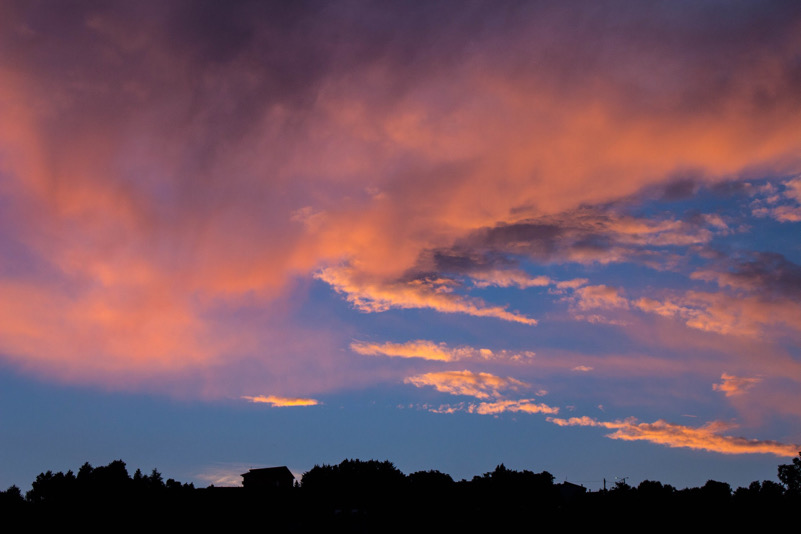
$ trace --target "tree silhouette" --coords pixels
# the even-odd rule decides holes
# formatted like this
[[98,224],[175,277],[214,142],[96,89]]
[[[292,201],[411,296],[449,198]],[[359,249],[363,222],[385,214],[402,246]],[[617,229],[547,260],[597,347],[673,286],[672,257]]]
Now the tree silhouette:
[[44,473],[40,473],[32,484],[32,489],[26,493],[26,498],[30,503],[62,502],[66,500],[71,500],[74,496],[74,491],[76,487],[76,478],[71,470],[65,474],[61,472],[55,473],[49,470]]
[[38,475],[25,496],[15,485],[0,493],[0,516],[34,520],[45,528],[63,528],[65,518],[80,518],[88,530],[106,528],[125,516],[134,528],[151,528],[147,518],[161,517],[165,529],[224,529],[234,517],[247,523],[268,520],[272,530],[292,529],[296,532],[387,532],[430,531],[484,532],[519,529],[520,525],[536,526],[540,530],[555,528],[577,530],[593,528],[598,517],[625,516],[635,524],[645,524],[656,516],[669,527],[681,528],[690,521],[705,528],[731,527],[778,528],[780,519],[796,511],[801,493],[801,454],[791,464],[778,466],[780,484],[770,481],[756,481],[732,494],[728,483],[709,480],[701,487],[681,489],[647,479],[635,487],[619,481],[612,490],[581,493],[579,497],[568,497],[572,485],[553,483],[553,475],[547,472],[515,471],[500,463],[494,470],[458,483],[441,471],[419,471],[406,476],[389,461],[343,460],[339,465],[316,465],[302,477],[300,487],[265,498],[263,494],[249,492],[242,488],[198,488],[163,477],[155,467],[147,476],[138,469],[131,478],[122,459],[96,468],[85,462],[76,473],[47,471]]
[[791,464],[783,464],[778,467],[778,477],[782,483],[786,487],[787,493],[796,496],[801,496],[801,452],[799,452],[799,457],[793,459]]

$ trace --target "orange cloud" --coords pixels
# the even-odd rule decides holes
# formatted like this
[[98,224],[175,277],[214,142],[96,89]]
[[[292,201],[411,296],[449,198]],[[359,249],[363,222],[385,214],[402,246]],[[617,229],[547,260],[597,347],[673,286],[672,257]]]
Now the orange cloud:
[[271,395],[267,396],[261,395],[256,396],[242,396],[241,398],[254,403],[264,403],[276,407],[309,406],[319,405],[319,401],[309,398],[302,398],[282,397]]
[[571,298],[575,303],[576,307],[581,310],[598,309],[603,309],[628,308],[629,304],[628,300],[622,296],[617,288],[604,285],[578,287]]
[[801,306],[791,300],[768,300],[758,296],[729,295],[724,293],[715,293],[690,291],[671,300],[660,301],[644,298],[633,303],[642,310],[665,316],[673,316],[681,318],[688,327],[719,334],[755,337],[762,337],[771,327],[784,326],[795,332],[801,332]]
[[236,342],[218,331],[218,336],[209,335],[214,329],[198,317],[190,305],[177,299],[157,286],[139,291],[119,285],[111,289],[99,289],[76,295],[66,294],[56,288],[25,283],[11,283],[0,280],[0,301],[13,304],[0,307],[0,351],[10,355],[19,355],[21,364],[35,368],[39,366],[63,372],[71,367],[84,369],[90,376],[103,373],[117,373],[125,370],[139,374],[152,375],[212,364],[219,353],[238,344],[243,347],[245,341]]
[[488,305],[482,299],[465,297],[454,293],[448,285],[415,280],[407,282],[390,282],[359,276],[352,268],[342,267],[336,268],[330,267],[322,270],[315,276],[333,286],[335,290],[346,295],[347,300],[360,310],[367,312],[380,312],[395,308],[403,309],[426,308],[445,313],[462,313],[478,317],[491,317],[534,326],[538,322],[519,313],[510,312],[504,307]]
[[713,384],[713,390],[724,392],[726,397],[738,396],[743,394],[761,381],[760,378],[737,377],[726,373],[721,374],[722,383],[718,384]]
[[674,448],[687,448],[729,454],[749,454],[756,453],[771,454],[782,457],[794,457],[801,446],[794,444],[788,444],[770,440],[754,440],[720,434],[737,427],[735,425],[718,421],[712,421],[700,427],[691,427],[673,424],[660,420],[653,423],[639,423],[633,418],[622,421],[604,422],[588,417],[577,417],[565,419],[549,417],[547,420],[560,426],[590,426],[614,429],[613,433],[606,435],[610,438],[631,441],[646,441]]
[[[738,290],[738,294],[723,292],[686,291],[663,299],[648,297],[633,299],[626,298],[619,289],[603,285],[588,285],[576,288],[573,294],[563,299],[572,303],[574,309],[583,311],[636,309],[661,316],[678,318],[691,328],[727,335],[763,337],[768,333],[774,334],[777,328],[782,327],[792,332],[801,332],[801,307],[794,297],[801,277],[796,266],[792,266],[794,272],[776,275],[772,273],[773,280],[759,272],[737,272],[699,271],[693,274],[693,278],[714,281],[723,287],[730,287]],[[629,324],[625,320],[611,319],[595,314],[575,316],[589,321],[623,325]]]
[[420,358],[428,360],[441,361],[454,361],[465,357],[469,357],[473,354],[466,354],[463,356],[459,349],[450,349],[443,344],[436,344],[430,341],[419,340],[402,343],[388,343],[380,344],[357,341],[351,342],[350,349],[359,354],[368,355],[380,355],[407,358]]
[[536,355],[529,351],[515,352],[503,350],[499,351],[494,351],[484,348],[475,348],[467,346],[449,347],[444,343],[436,343],[424,340],[415,340],[404,343],[393,343],[389,342],[381,344],[358,341],[352,342],[350,346],[355,353],[366,355],[380,355],[392,357],[411,358],[418,358],[436,361],[455,361],[471,359],[478,360],[499,360],[522,361],[532,359]]
[[[529,315],[465,295],[457,280],[510,288],[537,287],[553,279],[526,275],[516,268],[520,261],[603,263],[639,258],[660,264],[647,248],[700,245],[729,230],[726,220],[708,217],[696,225],[669,216],[647,221],[603,207],[673,182],[677,172],[693,168],[698,184],[713,184],[739,176],[797,176],[799,166],[801,118],[795,72],[800,38],[795,19],[769,14],[765,40],[740,38],[755,22],[749,16],[715,28],[715,40],[693,29],[661,27],[667,18],[633,10],[613,37],[605,13],[582,25],[557,26],[565,8],[548,4],[516,12],[508,26],[486,27],[484,7],[465,9],[464,27],[484,27],[479,33],[446,24],[433,47],[428,21],[409,16],[410,31],[379,47],[357,18],[374,12],[333,7],[327,12],[352,30],[346,42],[297,38],[296,29],[326,27],[318,12],[298,12],[298,25],[277,25],[272,17],[247,16],[252,32],[240,43],[223,42],[226,32],[206,32],[180,5],[148,10],[147,25],[124,9],[77,6],[69,19],[41,16],[39,9],[0,8],[6,31],[0,32],[0,313],[0,355],[20,367],[64,379],[113,385],[137,375],[176,378],[198,373],[217,383],[218,370],[258,361],[276,381],[304,379],[313,367],[326,369],[325,388],[349,379],[330,349],[314,352],[314,365],[296,365],[293,360],[308,341],[299,335],[267,353],[314,272],[360,310],[424,309],[534,325]],[[793,303],[697,294],[636,304],[706,331],[755,335],[778,321],[798,331],[801,319]],[[579,291],[576,306],[626,310],[624,292],[596,284]],[[794,177],[763,206],[781,220],[794,221],[799,179]],[[263,50],[282,50],[288,42],[294,52],[264,61]],[[600,54],[578,42],[612,46],[619,54]],[[587,281],[554,282],[556,289],[580,289]],[[667,49],[655,36],[678,30]],[[325,68],[308,68],[308,57]],[[438,357],[456,357],[443,348]]]
[[[615,234],[620,242],[626,244],[658,246],[680,246],[695,245],[709,242],[715,233],[705,227],[675,220],[654,220],[640,219],[624,216],[609,220],[607,224],[607,229],[610,233]],[[707,216],[706,222],[715,228],[718,232],[727,230],[727,226],[720,217]]]
[[576,279],[565,281],[557,282],[556,285],[558,289],[575,289],[583,285],[588,284],[589,280],[585,278]]
[[466,395],[475,397],[479,399],[486,399],[500,396],[502,391],[524,389],[530,387],[530,385],[510,377],[505,378],[482,372],[476,373],[466,370],[461,371],[453,371],[433,372],[406,378],[404,382],[419,387],[432,386],[438,391],[455,395]]

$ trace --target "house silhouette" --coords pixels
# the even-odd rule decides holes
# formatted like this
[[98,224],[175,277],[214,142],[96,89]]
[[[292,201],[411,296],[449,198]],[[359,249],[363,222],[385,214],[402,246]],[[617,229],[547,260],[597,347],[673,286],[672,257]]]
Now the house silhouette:
[[560,495],[564,500],[568,502],[581,497],[586,494],[586,489],[583,485],[579,485],[565,481],[560,484],[555,485],[558,489]]
[[294,476],[286,466],[274,467],[251,469],[246,473],[242,474],[243,480],[243,487],[247,489],[255,489],[264,490],[269,489],[273,490],[275,489],[292,488],[294,481]]

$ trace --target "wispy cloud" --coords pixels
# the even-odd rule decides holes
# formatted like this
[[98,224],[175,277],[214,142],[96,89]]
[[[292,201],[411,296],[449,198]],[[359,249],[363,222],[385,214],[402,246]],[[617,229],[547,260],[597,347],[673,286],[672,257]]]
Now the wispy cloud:
[[484,415],[497,415],[503,413],[507,413],[549,414],[554,415],[559,413],[559,408],[550,406],[544,403],[538,402],[534,399],[521,399],[517,400],[510,400],[491,402],[483,402],[479,403],[471,402],[463,402],[455,404],[444,404],[437,406],[433,406],[425,404],[420,407],[434,413],[447,414],[451,414],[461,412]]
[[491,360],[524,361],[529,360],[536,355],[530,351],[521,351],[517,352],[504,350],[496,351],[484,348],[476,348],[467,346],[451,347],[444,343],[436,343],[425,340],[415,340],[402,343],[375,343],[360,341],[353,341],[350,346],[351,350],[359,354],[406,358],[419,358],[428,360],[449,362],[463,360]]
[[424,272],[431,269],[439,273],[452,273],[472,278],[476,287],[516,287],[521,288],[554,286],[558,288],[577,287],[587,283],[587,279],[557,281],[545,276],[531,276],[514,267],[515,263],[511,258],[526,257],[539,262],[573,262],[587,264],[597,263],[638,262],[661,269],[670,256],[664,251],[665,247],[681,247],[696,246],[708,243],[717,235],[724,235],[730,232],[726,222],[719,216],[712,214],[702,214],[690,220],[658,218],[634,217],[612,207],[585,207],[478,228],[458,240],[450,248],[439,248],[422,255],[419,267]]
[[510,377],[505,378],[483,372],[476,373],[466,370],[461,371],[447,371],[427,373],[407,378],[403,381],[418,387],[424,387],[429,386],[433,387],[438,391],[455,395],[463,395],[472,396],[479,399],[484,399],[501,396],[503,391],[514,391],[529,388],[529,384]]
[[316,276],[332,286],[337,291],[346,295],[347,300],[360,310],[366,312],[382,312],[393,308],[400,309],[411,309],[418,308],[431,309],[445,313],[461,313],[478,317],[491,317],[534,326],[538,321],[518,313],[508,311],[506,307],[490,305],[477,298],[464,296],[454,293],[448,283],[424,280],[396,281],[386,281],[361,275],[348,267],[329,267],[319,272]]
[[523,289],[534,287],[546,287],[558,283],[546,276],[532,276],[522,271],[514,269],[505,270],[493,269],[493,270],[482,272],[480,271],[469,274],[472,280],[474,285],[481,288],[490,287],[515,287]]
[[629,441],[646,441],[675,448],[688,448],[728,454],[747,454],[758,453],[771,454],[782,457],[794,457],[801,449],[801,445],[782,443],[777,441],[749,439],[721,434],[737,427],[735,424],[718,421],[713,421],[699,427],[692,427],[669,423],[663,420],[658,420],[653,423],[639,423],[633,418],[622,421],[604,422],[586,416],[565,419],[550,417],[547,420],[560,426],[582,426],[601,427],[615,430],[606,437]]
[[246,464],[217,464],[205,468],[195,475],[196,478],[216,487],[237,487],[242,486],[242,474],[252,467]]
[[519,400],[510,400],[472,404],[466,410],[472,413],[485,414],[497,414],[507,412],[516,412],[534,414],[538,413],[549,414],[556,414],[560,411],[558,407],[549,406],[543,403],[538,403],[533,399],[521,399]]
[[727,335],[761,337],[772,328],[783,326],[795,332],[801,332],[801,305],[790,299],[768,299],[755,295],[732,295],[728,294],[696,291],[689,291],[661,301],[644,298],[636,301],[635,305],[643,311],[655,313],[663,316],[680,318],[688,326],[695,329]]
[[573,295],[570,299],[579,310],[629,308],[629,301],[621,295],[621,291],[616,288],[604,285],[591,285],[578,288],[574,291]]
[[709,268],[697,270],[690,277],[699,280],[711,281],[723,288],[729,288],[740,293],[757,293],[764,298],[784,299],[790,297],[801,297],[801,266],[789,260],[783,255],[776,253],[759,253],[755,252],[738,257],[724,260]]
[[[692,273],[691,278],[716,283],[721,289],[717,291],[663,291],[660,297],[645,296],[628,298],[622,289],[605,285],[586,285],[578,288],[571,294],[563,298],[577,311],[576,318],[597,322],[626,325],[626,320],[617,318],[622,311],[633,310],[679,319],[690,328],[726,335],[762,337],[781,328],[801,334],[801,267],[778,254],[754,253],[747,258],[718,262],[717,266],[698,270]],[[600,312],[613,312],[612,318],[600,314]]]
[[283,397],[271,395],[259,395],[257,396],[243,396],[240,397],[251,402],[268,404],[274,407],[314,406],[319,404],[319,400],[308,398],[303,398]]
[[768,216],[781,222],[792,223],[801,221],[801,177],[797,177],[786,181],[782,185],[783,191],[779,192],[775,187],[770,184],[758,190],[759,196],[751,204],[752,212],[755,216],[762,217]]

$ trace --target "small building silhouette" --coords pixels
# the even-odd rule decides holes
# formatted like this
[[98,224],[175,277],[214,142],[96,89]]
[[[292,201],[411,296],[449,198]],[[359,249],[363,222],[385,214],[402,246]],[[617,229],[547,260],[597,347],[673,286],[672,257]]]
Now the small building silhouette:
[[578,498],[582,496],[586,493],[586,488],[582,485],[578,485],[565,481],[557,486],[560,495],[562,499],[568,502]]
[[292,488],[294,481],[294,476],[286,466],[275,467],[251,469],[246,473],[242,474],[243,480],[243,487],[249,489],[257,489],[259,490]]

